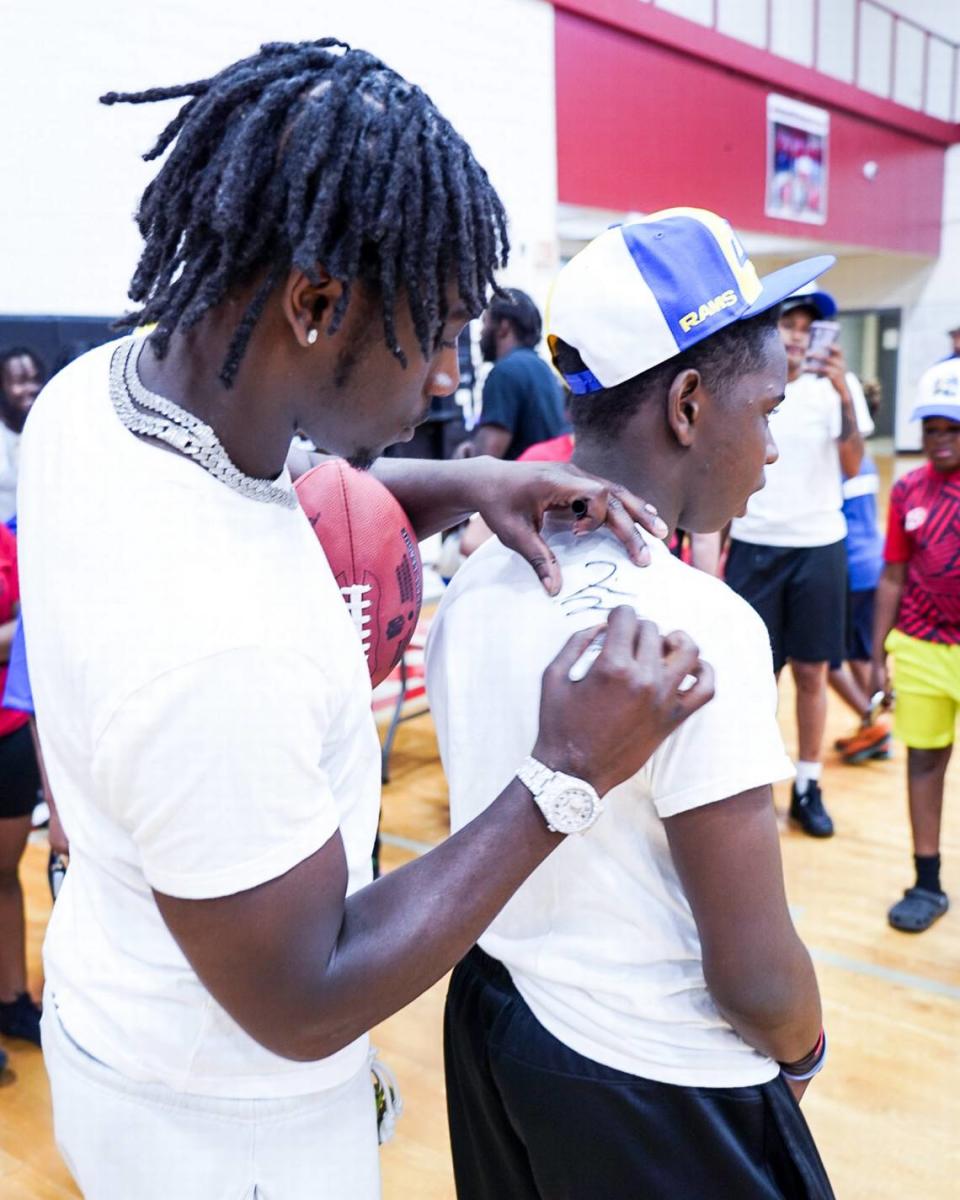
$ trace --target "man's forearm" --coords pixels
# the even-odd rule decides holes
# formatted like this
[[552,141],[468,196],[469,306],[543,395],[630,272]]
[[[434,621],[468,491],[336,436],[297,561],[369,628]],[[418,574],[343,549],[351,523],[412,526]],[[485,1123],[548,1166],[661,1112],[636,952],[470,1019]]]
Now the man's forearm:
[[851,397],[847,394],[841,398],[841,428],[838,440],[842,442],[848,441],[855,436],[860,437],[855,409]]
[[345,1045],[420,995],[455,965],[487,927],[529,874],[563,841],[562,835],[550,832],[526,788],[515,779],[493,805],[457,834],[421,858],[385,876],[347,899],[337,946],[320,980],[313,980],[324,1001],[302,1029],[305,1058],[323,1056]]
[[478,464],[474,460],[449,461],[379,458],[372,469],[374,476],[389,489],[412,522],[417,538],[421,540],[458,524],[469,517],[476,509],[476,484]]
[[841,430],[837,441],[841,467],[845,476],[852,477],[859,473],[865,451],[864,441],[859,428],[852,400],[848,395],[841,399]]
[[[343,899],[349,873],[339,833],[293,871],[243,893],[204,901],[185,900],[154,892],[162,916],[206,988],[254,1039],[276,1054],[303,1062],[329,1057],[414,999],[449,971],[477,940],[523,881],[562,842],[562,835],[551,832],[526,787],[514,779],[497,799],[469,825],[428,853]],[[237,965],[241,946],[244,966]]]
[[808,952],[797,937],[788,963],[778,963],[766,978],[765,986],[751,989],[749,994],[739,998],[719,996],[710,989],[723,1014],[740,1036],[757,1050],[779,1062],[791,1062],[799,1060],[811,1050],[821,1027],[822,1015],[818,984]]

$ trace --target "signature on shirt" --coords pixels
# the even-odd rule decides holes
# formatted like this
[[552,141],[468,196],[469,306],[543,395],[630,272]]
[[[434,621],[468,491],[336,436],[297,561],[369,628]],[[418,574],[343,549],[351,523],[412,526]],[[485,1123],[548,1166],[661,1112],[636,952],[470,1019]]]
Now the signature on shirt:
[[611,586],[617,579],[618,563],[606,560],[591,560],[585,564],[585,570],[597,576],[575,590],[559,598],[559,605],[566,616],[574,616],[592,610],[609,611],[633,599],[633,593]]

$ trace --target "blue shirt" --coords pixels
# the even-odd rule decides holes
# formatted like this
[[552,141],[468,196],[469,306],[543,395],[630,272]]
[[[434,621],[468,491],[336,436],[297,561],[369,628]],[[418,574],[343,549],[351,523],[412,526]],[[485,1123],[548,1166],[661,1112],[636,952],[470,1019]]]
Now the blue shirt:
[[484,384],[481,413],[478,425],[498,425],[513,434],[504,458],[514,460],[532,445],[554,438],[565,431],[563,391],[558,379],[546,362],[532,349],[522,347],[514,350],[495,364]]
[[846,546],[849,590],[856,592],[875,589],[883,569],[883,537],[878,524],[878,503],[879,479],[875,462],[865,453],[860,470],[856,476],[843,480],[843,512],[847,522]]
[[6,683],[2,698],[2,707],[27,712],[33,714],[34,708],[32,693],[27,667],[26,652],[22,617],[18,622],[11,649]]

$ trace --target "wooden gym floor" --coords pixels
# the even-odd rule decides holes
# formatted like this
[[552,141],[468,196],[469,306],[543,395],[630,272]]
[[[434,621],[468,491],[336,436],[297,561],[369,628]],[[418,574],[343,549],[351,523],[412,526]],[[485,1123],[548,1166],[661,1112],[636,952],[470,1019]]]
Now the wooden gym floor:
[[[835,839],[818,843],[785,828],[782,843],[789,894],[798,927],[816,959],[831,1042],[830,1066],[808,1091],[804,1106],[840,1200],[953,1200],[960,1168],[960,913],[951,912],[923,936],[900,935],[886,926],[885,909],[910,881],[908,828],[905,811],[903,750],[898,747],[893,761],[849,769],[828,759],[823,790],[837,827]],[[445,1123],[441,1049],[442,983],[375,1031],[375,1041],[399,1078],[407,1107],[396,1137],[382,1152],[385,1200],[452,1200],[453,1192]],[[6,1200],[62,1200],[77,1194],[52,1142],[46,1084],[40,1052],[20,1042],[4,1042],[16,1078],[0,1089],[0,1197]],[[394,867],[446,836],[446,794],[429,716],[402,725],[397,739],[392,778],[384,794],[385,866]],[[30,979],[34,992],[40,989],[39,948],[49,907],[45,874],[46,846],[29,845],[23,870],[28,902]],[[943,847],[946,886],[960,902],[960,814],[951,803],[960,784],[960,765],[949,776]],[[787,746],[793,746],[792,695],[785,680],[781,708]],[[838,704],[831,700],[829,740],[846,730],[849,722]],[[776,799],[782,813],[786,800],[782,787]]]

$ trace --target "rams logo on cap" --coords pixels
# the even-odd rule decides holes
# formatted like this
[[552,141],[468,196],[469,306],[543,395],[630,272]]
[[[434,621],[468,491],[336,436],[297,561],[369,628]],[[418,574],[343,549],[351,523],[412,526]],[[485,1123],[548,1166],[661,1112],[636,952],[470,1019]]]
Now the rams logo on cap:
[[719,295],[700,305],[698,310],[691,311],[680,318],[679,323],[682,330],[686,332],[702,323],[719,312],[736,304],[740,298],[732,289],[728,289]]

